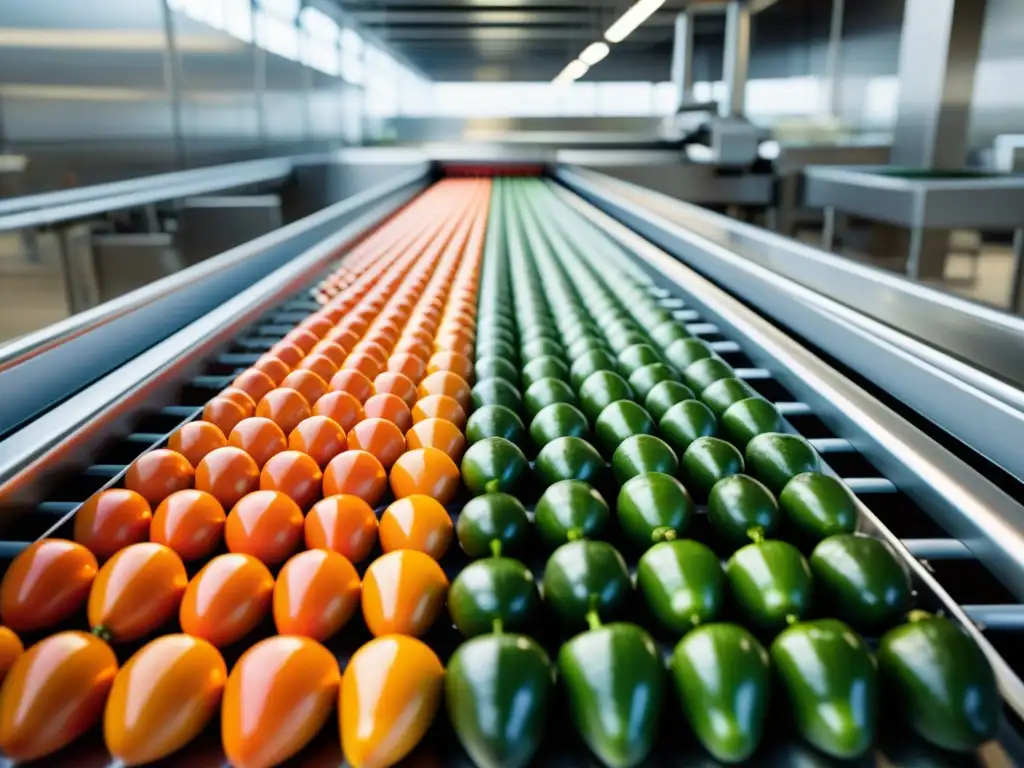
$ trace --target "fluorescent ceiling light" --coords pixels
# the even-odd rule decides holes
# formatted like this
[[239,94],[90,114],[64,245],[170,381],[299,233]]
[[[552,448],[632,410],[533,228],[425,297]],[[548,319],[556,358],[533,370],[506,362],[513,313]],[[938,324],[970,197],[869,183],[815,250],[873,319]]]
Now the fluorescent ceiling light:
[[595,42],[588,46],[579,56],[579,60],[590,66],[595,65],[609,55],[610,49],[606,43],[602,42]]
[[589,66],[584,62],[577,58],[569,63],[553,81],[556,84],[567,84],[579,79],[587,73]]
[[624,13],[605,33],[605,39],[613,43],[619,43],[627,37],[664,4],[665,0],[639,0]]

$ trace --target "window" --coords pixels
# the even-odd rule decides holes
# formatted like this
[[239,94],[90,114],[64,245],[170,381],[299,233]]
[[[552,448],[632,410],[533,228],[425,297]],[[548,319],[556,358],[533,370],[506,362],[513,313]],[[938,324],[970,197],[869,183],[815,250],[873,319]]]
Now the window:
[[374,46],[367,46],[365,52],[366,109],[370,117],[395,117],[399,111],[399,97],[398,66],[388,54]]
[[340,39],[341,55],[341,75],[343,79],[352,84],[359,85],[364,82],[364,45],[361,36],[353,28],[346,28],[341,31]]
[[198,21],[225,32],[242,41],[251,42],[253,37],[251,0],[168,0],[168,7]]
[[255,14],[255,40],[257,45],[272,53],[293,60],[300,60],[300,34],[295,22],[299,9],[299,0],[257,0],[258,9]]
[[652,114],[653,88],[651,83],[642,82],[598,83],[597,114],[601,116],[647,116]]
[[340,63],[338,47],[340,35],[340,31],[335,21],[318,9],[311,7],[304,7],[300,14],[300,27],[302,31],[302,62],[326,74],[338,75],[340,71]]

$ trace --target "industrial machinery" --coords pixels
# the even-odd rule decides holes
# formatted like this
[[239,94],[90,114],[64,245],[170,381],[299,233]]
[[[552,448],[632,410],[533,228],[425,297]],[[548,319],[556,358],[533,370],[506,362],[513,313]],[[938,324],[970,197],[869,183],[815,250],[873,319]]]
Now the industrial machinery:
[[[213,285],[202,264],[180,271],[160,295],[128,294],[116,307],[98,306],[85,324],[53,333],[48,343],[23,348],[0,373],[0,571],[42,538],[81,539],[82,506],[107,489],[139,487],[130,469],[158,454],[186,424],[222,418],[227,434],[237,425],[219,394],[268,356],[300,355],[274,374],[285,374],[317,346],[329,390],[353,394],[356,370],[372,381],[384,371],[421,380],[420,390],[403,390],[394,374],[374,385],[396,409],[390,418],[421,422],[443,414],[463,430],[446,447],[455,458],[499,433],[472,416],[499,399],[519,409],[507,432],[524,450],[496,471],[471,450],[460,471],[449,456],[433,486],[391,455],[368,496],[379,518],[397,497],[426,492],[443,501],[454,525],[480,489],[510,491],[533,512],[555,470],[546,446],[590,434],[602,449],[585,476],[612,503],[630,460],[601,442],[616,429],[595,426],[594,402],[577,383],[575,362],[597,350],[598,372],[630,380],[628,393],[652,410],[647,375],[681,376],[673,367],[621,354],[637,337],[651,341],[635,354],[666,359],[672,340],[693,339],[746,395],[775,407],[774,432],[809,440],[826,476],[841,479],[855,499],[857,530],[885,542],[912,583],[914,607],[946,615],[980,648],[994,673],[1000,698],[996,736],[968,757],[978,765],[1024,763],[1024,605],[1024,470],[1018,448],[1024,417],[1019,394],[1019,355],[985,356],[986,349],[1020,349],[1021,329],[1005,318],[960,304],[940,304],[942,295],[876,276],[784,238],[581,168],[466,158],[414,168],[366,198],[358,212],[339,219],[345,203],[308,215],[234,253],[240,263],[263,259],[265,268]],[[878,765],[948,765],[951,758],[888,717],[867,759]],[[824,765],[828,758],[799,737],[779,703],[754,761]],[[538,750],[541,758],[581,764],[592,741],[578,735],[565,706],[551,704]],[[446,715],[430,711],[416,755],[450,765],[466,761]],[[324,644],[343,666],[378,630],[365,610]],[[712,761],[690,737],[662,725],[652,747],[657,757]],[[422,640],[446,663],[463,638],[437,605]],[[99,728],[90,728],[72,747],[46,758],[49,766],[110,756]],[[526,417],[567,402],[584,419],[578,433],[553,434]],[[223,760],[218,718],[171,760]],[[304,507],[343,482],[332,463],[363,445],[358,419],[346,426],[349,450],[329,459]],[[342,762],[335,727],[316,727],[299,759]],[[276,633],[267,616],[242,639],[222,648],[229,669],[255,643]],[[523,628],[556,660],[562,636],[554,615]],[[469,567],[470,547],[461,537],[438,558],[449,582]],[[693,484],[697,511],[685,535],[717,545],[699,484]],[[886,300],[858,307],[848,294],[827,294],[826,285],[857,292],[852,279],[886,289]],[[26,645],[57,629],[90,627],[79,605],[52,627],[25,630]],[[515,552],[554,596],[539,542]],[[675,641],[635,604],[620,615],[647,627],[667,654]],[[615,525],[603,536],[620,548],[633,572],[641,554]],[[400,440],[418,458],[441,438],[424,430]],[[973,326],[960,337],[936,327],[951,313]],[[168,315],[167,306],[186,306],[202,295],[204,303],[192,316]],[[142,643],[112,640],[122,665]],[[35,364],[41,397],[18,371]],[[379,547],[357,567],[368,591],[367,565],[381,554]],[[629,433],[655,432],[671,443],[672,433],[652,424]],[[177,609],[155,633],[178,631]],[[668,466],[686,453],[677,445],[662,455]],[[271,402],[256,413],[284,419]],[[382,457],[382,447],[367,440],[364,452]],[[303,416],[325,393],[310,392]],[[818,605],[808,617],[828,616],[832,607]],[[488,181],[451,181],[450,175],[485,177]],[[228,551],[218,539],[204,556]],[[441,376],[425,384],[426,363]],[[980,349],[972,363],[967,337]],[[253,487],[271,488],[256,474]],[[203,559],[187,568],[193,579]]]

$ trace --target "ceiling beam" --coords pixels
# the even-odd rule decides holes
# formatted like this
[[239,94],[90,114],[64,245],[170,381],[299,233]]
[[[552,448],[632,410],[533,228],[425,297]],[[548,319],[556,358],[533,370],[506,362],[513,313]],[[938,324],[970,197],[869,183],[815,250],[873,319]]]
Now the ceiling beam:
[[[448,10],[389,10],[357,11],[353,14],[362,25],[386,27],[454,24],[479,27],[520,25],[529,26],[576,25],[589,22],[602,27],[614,20],[611,16],[592,9],[568,10],[506,10],[494,11],[453,7]],[[675,12],[657,12],[643,26],[670,27],[674,24]]]

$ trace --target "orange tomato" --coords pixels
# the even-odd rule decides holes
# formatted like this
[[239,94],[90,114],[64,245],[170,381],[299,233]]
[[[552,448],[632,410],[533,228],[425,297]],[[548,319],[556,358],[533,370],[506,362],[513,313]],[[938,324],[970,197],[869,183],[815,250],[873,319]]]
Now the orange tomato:
[[[345,356],[349,353],[360,340],[358,335],[350,329],[343,327],[336,327],[329,332],[325,337],[325,341],[330,341],[336,344],[344,350]],[[344,355],[343,357],[339,364],[343,363]]]
[[362,609],[365,622],[371,633],[378,637],[391,634],[401,634],[420,637],[431,627],[444,604],[448,588],[448,581],[443,571],[434,559],[425,553],[413,550],[399,550],[382,555],[372,562],[365,572],[362,595]]
[[221,648],[234,644],[258,627],[269,611],[274,587],[274,579],[267,567],[255,557],[240,553],[230,553],[217,556],[208,562],[188,584],[178,613],[182,630],[190,635],[201,638]]
[[402,455],[392,468],[390,478],[390,484],[396,498],[402,498],[416,494],[431,496],[443,504],[448,504],[457,494],[461,477],[457,466],[447,454],[437,448],[424,448],[408,451]]
[[157,543],[147,542],[132,545],[118,552],[99,570],[93,583],[88,602],[88,619],[94,633],[103,638],[117,642],[127,642],[141,638],[160,628],[176,613],[188,582],[186,570],[179,556],[168,547]]
[[377,540],[378,522],[373,509],[365,500],[353,495],[333,495],[321,500],[312,507],[305,519],[304,528],[306,549],[328,549],[339,553],[352,562],[361,562],[369,556]]
[[32,544],[13,559],[0,583],[0,622],[18,632],[29,632],[51,627],[65,620],[77,612],[87,599],[98,568],[96,557],[88,549],[77,543],[60,539],[43,539]]
[[278,357],[272,354],[266,354],[262,356],[251,367],[264,373],[269,377],[273,384],[271,388],[261,393],[260,400],[268,392],[272,389],[280,385],[292,368]]
[[351,370],[356,371],[362,374],[369,380],[373,379],[384,370],[384,364],[380,362],[371,354],[367,352],[362,352],[357,349],[352,352],[346,359],[343,365],[345,370]]
[[[303,370],[311,372],[320,378],[324,383],[324,391],[326,391],[327,383],[339,369],[340,365],[336,363],[329,357],[314,352],[302,360],[298,365],[297,370]],[[307,397],[312,403],[315,400]]]
[[230,445],[241,449],[250,455],[258,467],[262,468],[271,457],[287,449],[287,442],[284,431],[272,419],[256,416],[240,421],[231,432],[228,439]]
[[453,423],[444,419],[432,418],[423,420],[412,426],[406,434],[407,446],[409,450],[424,448],[436,448],[447,454],[455,462],[459,462],[466,449],[466,438]]
[[383,418],[367,418],[355,426],[347,435],[347,444],[350,449],[366,451],[376,457],[385,468],[390,467],[406,449],[406,442],[401,429],[393,422]]
[[430,359],[427,366],[428,373],[439,371],[449,371],[457,374],[465,380],[470,380],[473,370],[473,364],[471,359],[467,355],[454,352],[443,351],[435,353]]
[[227,397],[218,396],[209,401],[205,406],[202,413],[203,420],[215,425],[224,434],[229,434],[237,423],[253,414],[253,412],[235,400]]
[[387,483],[387,475],[383,466],[377,458],[366,451],[349,449],[340,454],[331,461],[324,472],[323,483],[324,497],[342,494],[351,494],[359,497],[371,505],[376,505],[385,494]]
[[321,314],[318,313],[309,317],[300,324],[298,328],[308,330],[321,339],[335,324]]
[[450,544],[453,533],[453,527],[450,516],[442,504],[429,496],[419,495],[411,495],[391,503],[381,517],[379,525],[379,538],[384,552],[406,549],[421,551],[438,560],[444,555]]
[[367,419],[378,418],[385,419],[394,423],[403,434],[412,426],[412,417],[409,407],[401,398],[394,394],[378,393],[367,400],[364,406],[364,411]]
[[15,662],[22,654],[24,650],[23,644],[14,631],[9,628],[4,626],[0,626],[0,685]]
[[161,759],[179,750],[200,734],[217,712],[227,677],[227,667],[219,651],[207,641],[184,634],[172,634],[153,640],[134,654],[114,678],[105,709],[103,727],[106,745],[112,756],[128,767]]
[[265,464],[260,477],[260,489],[264,491],[278,491],[287,495],[302,509],[306,509],[321,497],[321,489],[323,474],[318,464],[310,455],[294,450],[288,450],[275,455]]
[[378,768],[397,764],[420,742],[436,716],[441,698],[444,670],[439,659],[429,647],[415,638],[393,635],[372,640],[361,647],[352,657],[342,679],[339,706],[339,724],[345,760],[354,768]]
[[315,737],[329,717],[337,699],[341,673],[335,657],[320,644],[307,638],[292,636],[275,636],[259,642],[243,654],[230,673],[223,697],[221,727],[222,741],[227,758],[235,768],[268,768],[283,762],[298,752]]
[[447,371],[436,371],[422,380],[417,391],[420,399],[431,395],[446,395],[457,401],[464,409],[468,408],[471,395],[471,388],[464,378],[454,373]]
[[321,340],[320,336],[305,328],[300,327],[293,330],[286,335],[282,341],[296,346],[302,350],[307,355],[315,344]]
[[[335,364],[335,373],[342,364],[348,352],[342,345],[330,340],[325,340],[318,343],[313,349],[313,353],[326,357]],[[333,374],[332,372],[331,376],[324,377],[329,381]]]
[[[253,401],[257,402],[276,386],[275,380],[268,371],[261,368],[252,367],[244,371],[233,380],[232,387],[242,391],[249,395]],[[275,369],[271,364],[270,369]]]
[[308,405],[314,403],[327,392],[328,385],[326,381],[314,371],[299,367],[292,371],[281,384],[281,388],[290,388],[302,395]]
[[361,588],[359,576],[351,562],[341,554],[325,549],[314,549],[297,554],[287,561],[279,573],[274,587],[273,602],[274,621],[279,634],[306,636],[322,643],[341,630],[350,619],[358,606]]
[[[425,342],[416,337],[406,336],[400,340],[391,359],[400,358],[401,362],[396,361],[393,365],[389,362],[389,370],[402,373],[415,382],[421,379],[426,374],[426,362],[432,354],[430,342]],[[405,359],[407,357],[418,361],[418,365]]]
[[124,547],[148,539],[152,513],[149,503],[139,494],[128,489],[112,488],[93,494],[74,515],[74,539],[94,553],[100,559],[105,559]]
[[260,490],[243,497],[233,508],[227,518],[225,529],[225,538],[229,552],[249,554],[270,565],[282,562],[297,548],[302,538],[304,518],[298,505],[287,494],[271,490]]
[[232,400],[241,406],[249,413],[254,412],[256,401],[248,392],[233,386],[229,386],[218,393],[217,397],[223,397]]
[[253,458],[240,448],[230,446],[213,451],[202,459],[196,469],[195,478],[195,489],[208,492],[218,500],[224,508],[230,508],[242,497],[258,488],[260,470]]
[[339,424],[326,416],[314,415],[300,423],[290,434],[288,440],[289,449],[309,455],[321,469],[346,448],[346,437],[345,432]]
[[333,391],[327,393],[317,401],[313,408],[314,415],[327,417],[338,423],[346,433],[357,423],[364,419],[364,412],[360,401],[349,392]]
[[117,661],[111,648],[101,639],[83,632],[67,631],[45,638],[19,657],[9,671],[0,692],[0,751],[8,760],[18,763],[41,758],[57,751],[79,737],[99,722],[111,686],[117,672]]
[[293,388],[281,387],[270,392],[259,402],[256,412],[257,416],[268,418],[277,423],[286,434],[293,430],[297,424],[312,414],[309,403],[303,395]]
[[168,443],[168,448],[182,455],[194,468],[203,457],[213,450],[226,446],[228,442],[224,434],[216,425],[200,420],[195,420],[184,425],[170,436]]
[[357,370],[346,368],[339,371],[330,381],[329,386],[331,391],[349,393],[361,403],[365,402],[374,392],[373,384],[369,377]]
[[410,407],[415,401],[417,396],[415,384],[409,377],[401,373],[388,371],[378,375],[374,381],[374,388],[378,394],[392,394],[398,396]]
[[129,467],[125,475],[124,482],[127,488],[140,494],[152,507],[157,505],[170,494],[176,491],[192,487],[196,472],[184,456],[168,449],[156,449],[143,454]]
[[171,494],[160,504],[151,522],[149,533],[151,541],[164,545],[175,551],[184,561],[198,560],[210,554],[221,541],[226,518],[223,506],[213,495],[204,491],[188,489]]
[[270,351],[270,354],[274,355],[291,368],[298,364],[305,355],[305,351],[294,344],[286,340],[282,340],[273,346]]
[[441,418],[452,422],[461,432],[465,427],[467,418],[465,411],[457,400],[446,395],[436,394],[420,398],[412,409],[413,422],[417,423],[428,418]]

